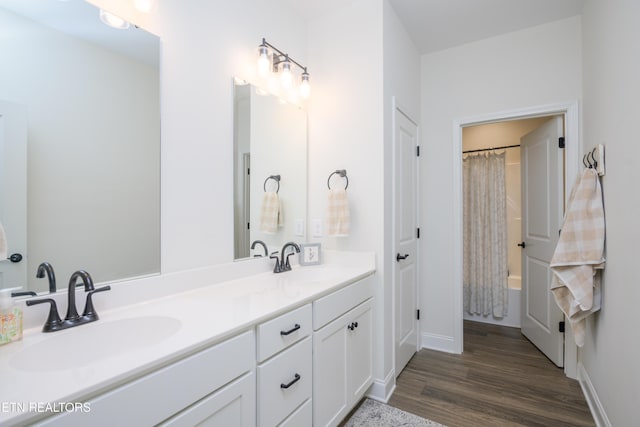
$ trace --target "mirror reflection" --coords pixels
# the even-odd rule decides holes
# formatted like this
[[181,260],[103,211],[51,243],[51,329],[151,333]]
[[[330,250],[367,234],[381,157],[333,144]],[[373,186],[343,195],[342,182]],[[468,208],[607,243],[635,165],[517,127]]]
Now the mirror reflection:
[[[22,262],[0,261],[0,288],[18,287],[39,292],[50,292],[47,278],[37,279],[36,272],[40,263],[47,261],[54,267],[58,290],[65,289],[72,271],[86,269],[98,283],[160,273],[160,118],[159,105],[158,38],[133,25],[127,30],[116,30],[100,22],[98,9],[86,2],[0,0],[0,190],[0,220],[5,230],[9,254],[23,254]],[[12,111],[24,111],[24,124],[14,115]],[[16,133],[27,136],[23,140],[14,137]]]
[[304,110],[241,80],[235,78],[234,121],[234,168],[235,172],[234,187],[234,259],[261,256],[278,250],[288,241],[305,242],[307,194],[307,118]]

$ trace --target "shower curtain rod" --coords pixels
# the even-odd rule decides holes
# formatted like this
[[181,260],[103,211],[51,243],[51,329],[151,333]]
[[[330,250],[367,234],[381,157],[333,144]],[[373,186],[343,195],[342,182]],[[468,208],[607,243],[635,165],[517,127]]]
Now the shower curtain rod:
[[518,145],[513,145],[500,147],[490,148],[480,149],[463,151],[463,155],[465,153],[472,153],[476,152],[489,151],[503,149],[518,147],[520,147],[520,144],[516,144]]

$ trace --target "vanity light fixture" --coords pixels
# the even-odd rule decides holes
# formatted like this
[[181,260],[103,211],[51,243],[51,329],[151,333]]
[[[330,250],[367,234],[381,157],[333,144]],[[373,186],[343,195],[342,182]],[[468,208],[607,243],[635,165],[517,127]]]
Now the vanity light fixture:
[[[261,43],[258,48],[258,72],[261,77],[268,77],[269,69],[274,73],[280,73],[280,82],[283,88],[288,89],[292,88],[294,80],[292,69],[293,64],[303,71],[301,75],[299,88],[300,94],[303,98],[308,98],[310,91],[309,74],[306,67],[300,64],[288,55],[269,43],[263,38]],[[274,53],[270,56],[270,50]]]
[[303,72],[301,76],[300,93],[303,98],[308,98],[310,94],[310,90],[309,75],[305,67]]
[[100,9],[99,15],[102,22],[114,28],[119,29],[127,29],[131,26],[129,22],[117,16],[102,9]]

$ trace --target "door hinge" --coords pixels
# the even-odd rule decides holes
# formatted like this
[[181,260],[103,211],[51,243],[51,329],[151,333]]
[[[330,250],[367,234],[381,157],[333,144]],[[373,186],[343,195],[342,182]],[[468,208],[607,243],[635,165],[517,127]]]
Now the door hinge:
[[560,149],[564,149],[565,147],[565,137],[559,137],[559,147]]
[[250,228],[250,224],[248,221],[247,226],[248,231]]
[[250,175],[250,168],[247,168],[247,175]]
[[419,226],[416,230],[416,238],[419,239],[420,239],[420,230]]
[[565,323],[566,322],[563,321],[559,322],[559,331],[560,333],[564,333],[565,331]]
[[420,320],[420,311],[418,308],[416,311],[416,316],[417,320]]
[[417,146],[416,149],[416,154],[419,158],[420,154],[420,146]]

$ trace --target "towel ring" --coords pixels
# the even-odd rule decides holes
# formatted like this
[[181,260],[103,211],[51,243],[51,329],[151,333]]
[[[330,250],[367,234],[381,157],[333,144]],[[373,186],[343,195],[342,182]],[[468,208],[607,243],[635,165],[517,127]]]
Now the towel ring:
[[337,174],[346,179],[345,191],[348,188],[349,182],[347,174],[347,171],[343,169],[344,170],[337,170],[329,175],[328,179],[327,180],[327,185],[329,189],[331,189],[330,182],[331,179],[333,175]]
[[271,179],[275,180],[277,184],[277,188],[275,192],[278,193],[280,188],[280,182],[281,176],[279,175],[271,175],[265,179],[263,186],[264,192],[267,192],[266,187],[266,185],[269,179]]

